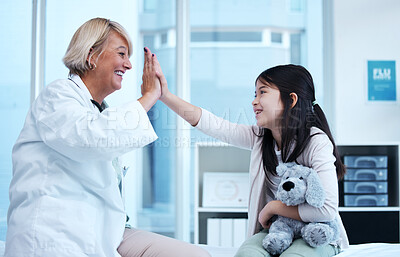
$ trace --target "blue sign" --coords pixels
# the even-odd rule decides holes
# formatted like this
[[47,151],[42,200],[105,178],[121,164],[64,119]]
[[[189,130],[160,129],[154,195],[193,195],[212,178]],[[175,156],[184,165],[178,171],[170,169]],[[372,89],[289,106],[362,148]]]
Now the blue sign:
[[368,101],[396,101],[396,72],[395,61],[368,61]]

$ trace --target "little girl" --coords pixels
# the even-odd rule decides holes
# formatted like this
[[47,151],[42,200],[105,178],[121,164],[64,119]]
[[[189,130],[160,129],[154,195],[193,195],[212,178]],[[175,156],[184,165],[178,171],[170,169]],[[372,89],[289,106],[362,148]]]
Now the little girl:
[[[348,248],[348,239],[338,212],[338,180],[345,174],[345,167],[341,161],[324,113],[316,101],[313,81],[311,75],[304,67],[296,65],[282,65],[265,70],[256,78],[255,97],[252,103],[257,122],[256,126],[233,124],[185,101],[169,92],[166,80],[157,61],[154,61],[156,70],[162,86],[162,93],[160,100],[189,123],[203,132],[222,141],[235,146],[251,150],[250,175],[250,190],[248,214],[248,238],[239,249],[235,256],[240,257],[270,256],[262,246],[262,241],[268,232],[271,218],[275,215],[279,215],[307,222],[320,222],[329,221],[337,218],[340,224],[341,239],[322,247],[313,248],[309,246],[301,239],[297,239],[281,256],[332,256],[339,253],[341,248]],[[326,198],[323,208],[315,208],[305,203],[298,206],[287,206],[274,198],[280,179],[276,173],[276,166],[282,162],[294,162],[314,169],[318,174],[325,190]]]

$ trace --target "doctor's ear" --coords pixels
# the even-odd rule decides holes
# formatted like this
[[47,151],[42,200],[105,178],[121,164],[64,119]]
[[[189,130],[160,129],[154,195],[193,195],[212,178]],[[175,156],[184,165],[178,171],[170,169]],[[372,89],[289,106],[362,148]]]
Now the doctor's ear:
[[93,49],[94,48],[90,48],[89,52],[87,56],[87,59],[86,59],[89,64],[91,57],[92,59],[93,53],[92,55]]
[[296,93],[293,92],[289,94],[289,95],[292,100],[291,108],[293,108],[296,104],[298,100],[298,97]]
[[92,54],[93,48],[90,48],[89,53],[87,57],[87,62],[89,66],[90,70],[94,70],[97,67],[95,62],[91,59],[94,59],[91,57],[95,56]]

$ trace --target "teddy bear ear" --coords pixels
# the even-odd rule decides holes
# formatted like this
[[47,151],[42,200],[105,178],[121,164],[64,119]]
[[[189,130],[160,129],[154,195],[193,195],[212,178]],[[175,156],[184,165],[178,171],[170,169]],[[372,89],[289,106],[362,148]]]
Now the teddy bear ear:
[[281,163],[277,166],[276,171],[278,175],[278,176],[282,176],[287,170],[296,165],[296,163],[290,162],[288,163]]
[[314,170],[310,169],[310,172],[307,178],[307,188],[305,196],[307,203],[313,206],[318,208],[322,207],[325,201],[325,193],[318,175]]
[[288,168],[286,163],[281,163],[276,167],[276,171],[278,176],[282,176],[285,172],[287,169]]

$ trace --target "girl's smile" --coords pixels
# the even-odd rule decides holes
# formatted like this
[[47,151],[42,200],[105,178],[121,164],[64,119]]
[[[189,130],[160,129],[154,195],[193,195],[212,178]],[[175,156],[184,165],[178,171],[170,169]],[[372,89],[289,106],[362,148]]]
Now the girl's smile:
[[280,92],[276,86],[268,84],[265,84],[258,80],[256,86],[255,98],[252,103],[258,126],[269,129],[274,130],[279,127],[279,123],[284,107],[280,96]]

